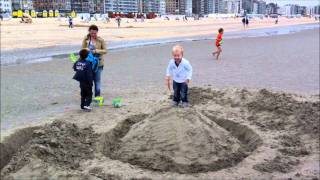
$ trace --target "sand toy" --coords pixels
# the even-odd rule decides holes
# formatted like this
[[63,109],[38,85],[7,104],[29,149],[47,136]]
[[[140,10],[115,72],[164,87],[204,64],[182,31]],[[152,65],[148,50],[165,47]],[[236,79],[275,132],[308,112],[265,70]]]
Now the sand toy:
[[122,104],[122,99],[120,98],[116,98],[112,100],[112,105],[116,108],[120,108]]
[[73,64],[74,63],[76,62],[78,58],[77,57],[74,53],[73,53],[69,55],[69,58]]
[[95,97],[93,100],[94,103],[98,106],[103,106],[104,104],[104,98],[101,96],[97,96],[99,97]]

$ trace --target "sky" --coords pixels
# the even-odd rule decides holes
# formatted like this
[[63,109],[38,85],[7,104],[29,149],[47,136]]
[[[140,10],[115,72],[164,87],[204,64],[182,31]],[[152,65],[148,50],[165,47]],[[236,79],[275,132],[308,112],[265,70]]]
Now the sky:
[[282,6],[288,4],[296,4],[306,6],[313,6],[320,5],[320,0],[264,0],[268,3],[272,2],[276,3],[280,6]]

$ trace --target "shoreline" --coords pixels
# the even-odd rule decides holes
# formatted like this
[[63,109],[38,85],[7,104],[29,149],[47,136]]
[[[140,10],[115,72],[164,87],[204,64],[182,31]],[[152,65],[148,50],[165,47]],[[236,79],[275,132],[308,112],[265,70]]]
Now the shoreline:
[[[1,51],[1,65],[7,66],[8,65],[12,65],[24,63],[35,63],[49,61],[57,57],[61,57],[66,58],[71,53],[76,53],[80,46],[81,45],[58,45],[60,46],[55,46],[39,48],[30,48],[14,50],[7,50]],[[225,33],[225,39],[230,39],[256,37],[276,36],[280,35],[289,34],[300,32],[305,30],[314,29],[319,29],[319,23],[303,23],[305,24],[287,25],[275,27],[262,27],[256,28],[231,31]],[[158,45],[172,43],[190,42],[195,41],[207,40],[211,40],[215,39],[213,34],[209,34],[205,35],[189,36],[174,38],[158,38],[143,40],[120,40],[107,42],[108,48],[111,51],[131,48],[148,46],[153,45]]]

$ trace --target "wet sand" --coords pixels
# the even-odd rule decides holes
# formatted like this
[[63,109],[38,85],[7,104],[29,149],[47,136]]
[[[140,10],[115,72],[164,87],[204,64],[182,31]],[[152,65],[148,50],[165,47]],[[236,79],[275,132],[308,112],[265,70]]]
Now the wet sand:
[[[106,64],[103,75],[103,95],[106,99],[106,106],[94,108],[92,113],[86,113],[79,110],[79,85],[71,78],[73,74],[70,61],[63,58],[36,64],[21,64],[1,67],[1,99],[1,175],[2,179],[41,178],[67,179],[67,178],[96,180],[101,179],[178,179],[253,179],[308,179],[319,178],[319,97],[319,29],[285,35],[255,38],[225,39],[221,61],[215,61],[211,55],[213,45],[213,41],[198,41],[181,43],[185,48],[185,58],[189,59],[194,69],[194,77],[191,84],[190,95],[191,107],[187,109],[171,108],[164,82],[164,71],[168,62],[173,44],[168,44],[111,51],[106,58]],[[122,97],[125,105],[120,108],[112,108],[111,98]],[[14,131],[18,126],[35,127]]]
[[[191,86],[202,86],[209,85],[216,88],[238,87],[255,88],[265,88],[302,94],[318,94],[319,90],[319,30],[308,30],[299,33],[277,36],[253,38],[227,39],[223,47],[222,59],[216,62],[211,54],[214,46],[212,41],[198,41],[181,43],[185,48],[185,58],[191,61],[194,68],[194,74]],[[63,112],[78,108],[79,94],[78,83],[71,79],[73,74],[69,60],[57,58],[52,61],[34,64],[22,64],[6,66],[2,66],[1,87],[1,130],[7,129],[39,121],[48,115],[54,116]],[[165,93],[164,78],[164,71],[171,56],[170,52],[173,44],[164,44],[166,45],[148,46],[141,48],[124,49],[112,51],[106,56],[106,64],[103,74],[102,92],[109,105],[112,98],[123,97],[126,102],[143,96],[156,97]]]

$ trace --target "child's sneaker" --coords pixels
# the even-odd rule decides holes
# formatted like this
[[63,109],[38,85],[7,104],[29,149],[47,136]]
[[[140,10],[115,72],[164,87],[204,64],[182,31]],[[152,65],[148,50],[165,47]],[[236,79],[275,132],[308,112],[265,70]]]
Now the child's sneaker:
[[172,101],[172,107],[178,107],[179,103],[174,101]]
[[84,110],[90,112],[92,109],[90,106],[84,106]]
[[183,102],[182,105],[183,108],[185,108],[189,107],[189,104],[187,102]]

